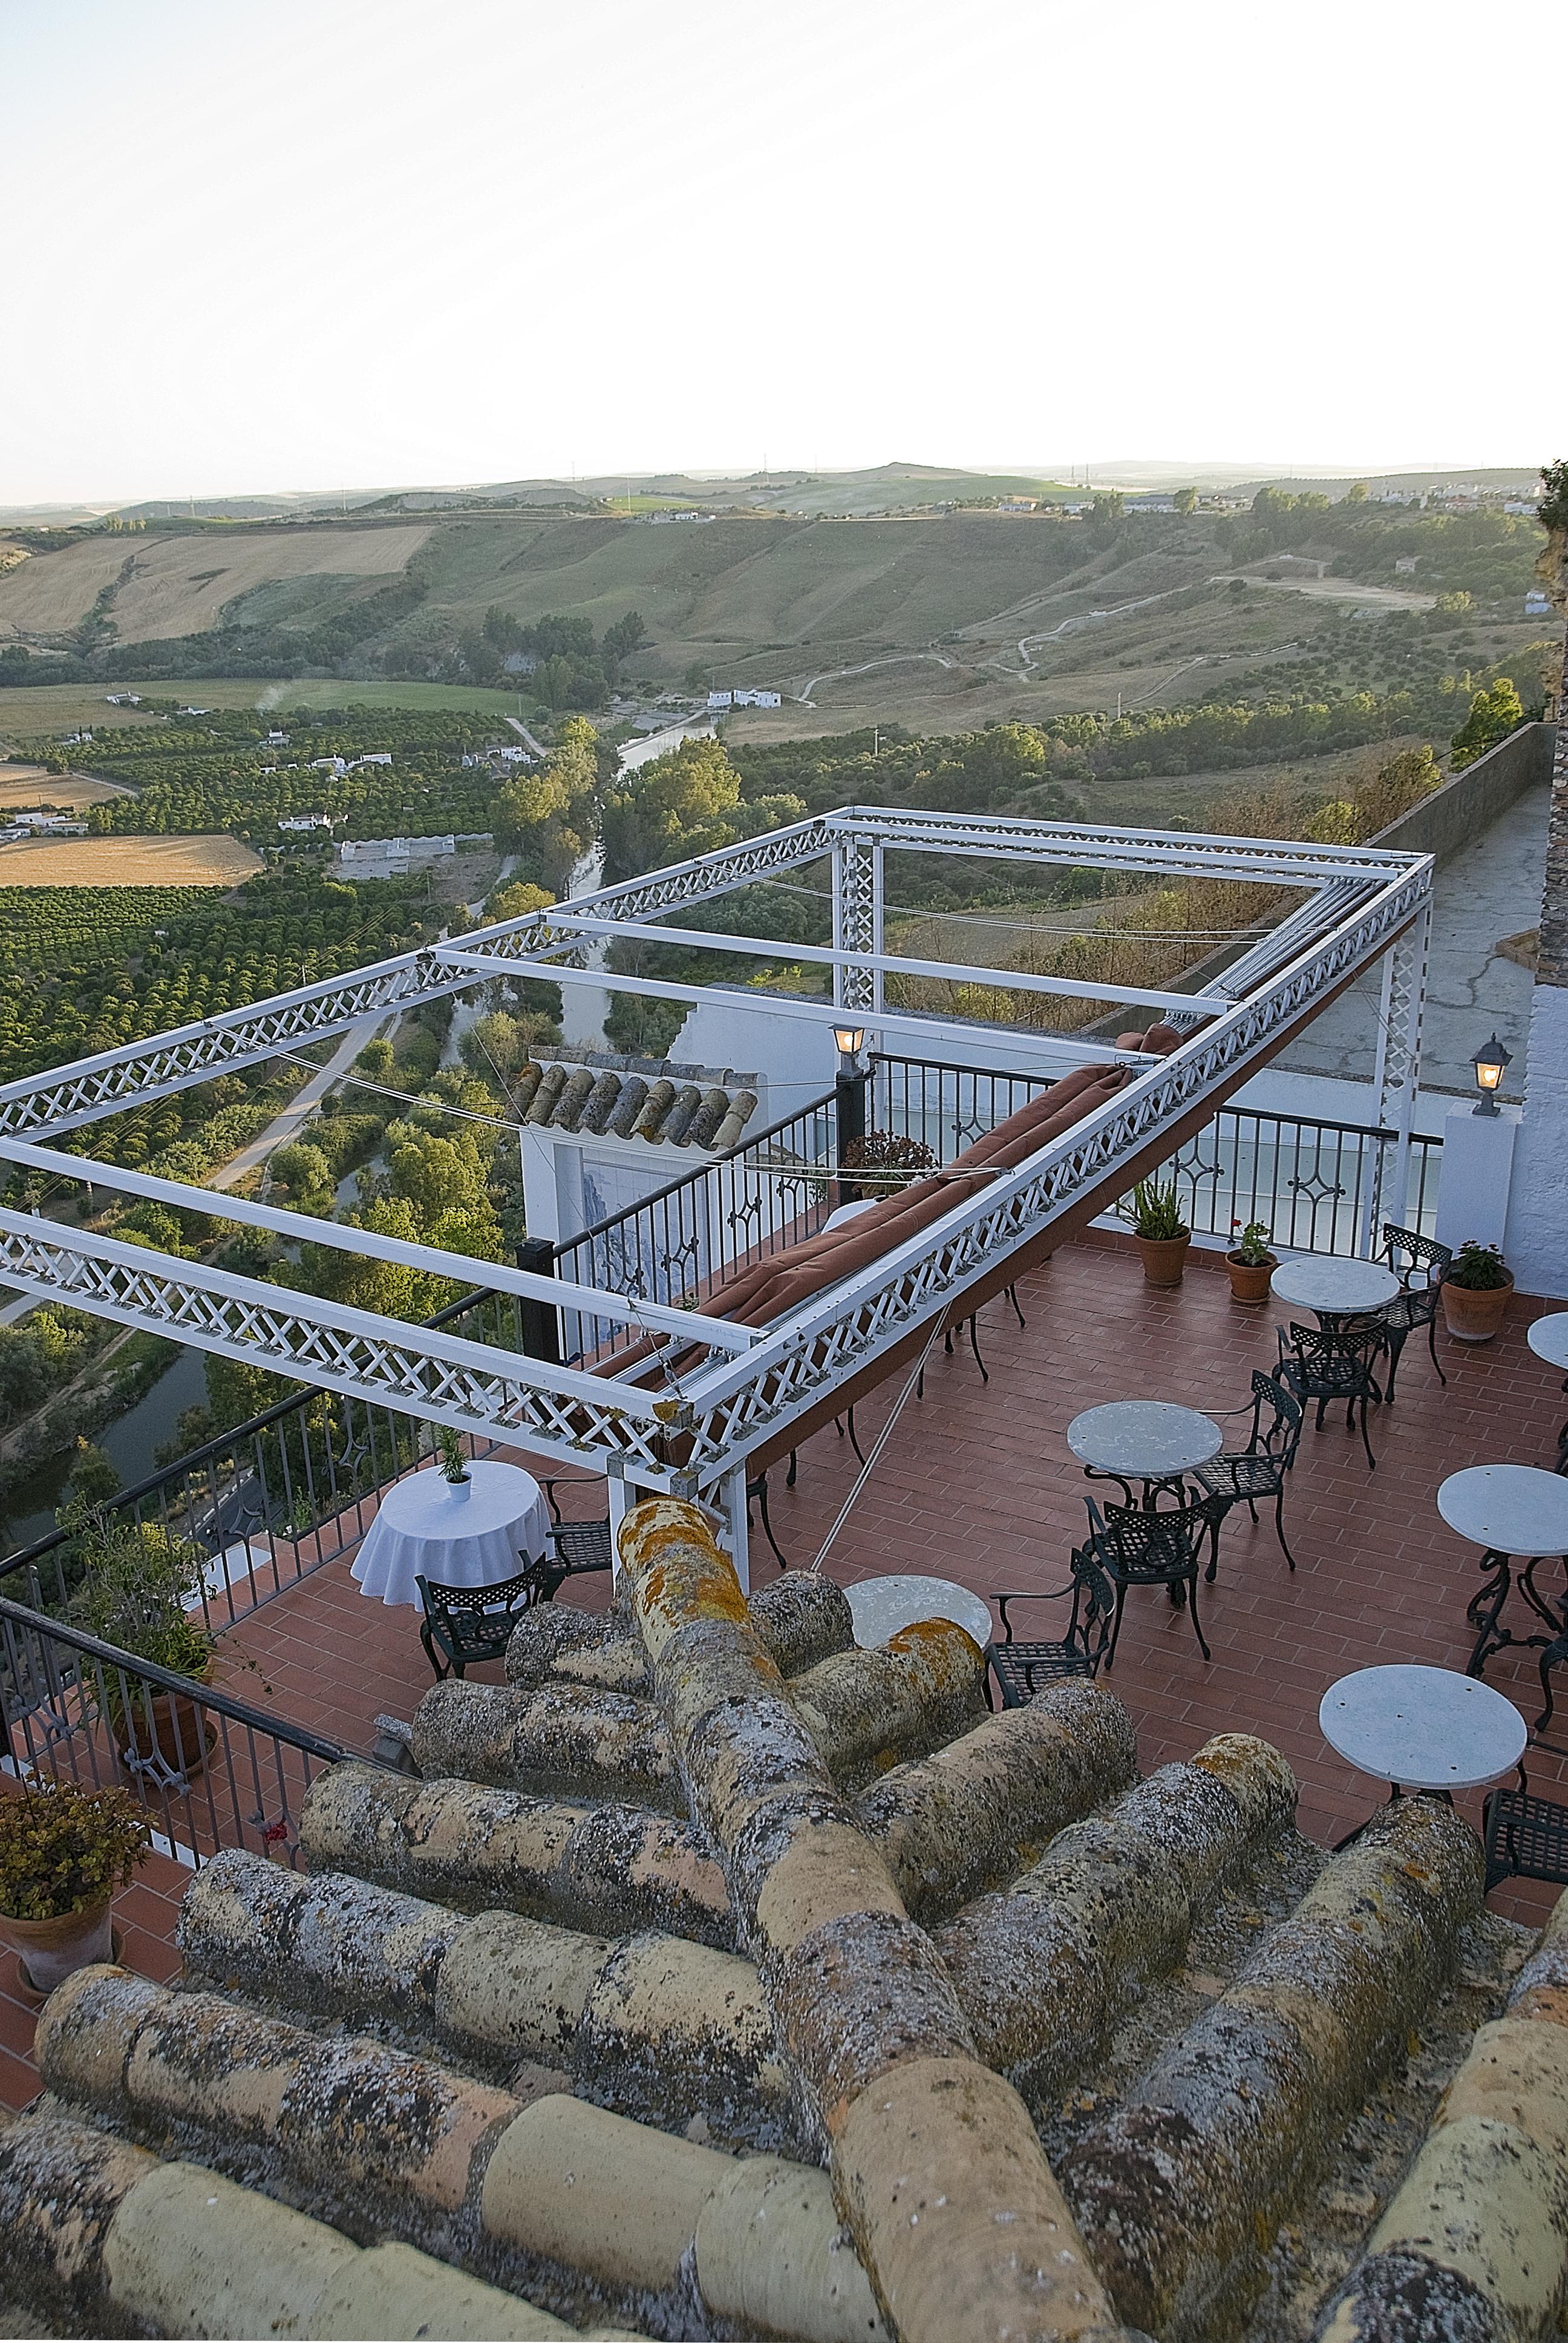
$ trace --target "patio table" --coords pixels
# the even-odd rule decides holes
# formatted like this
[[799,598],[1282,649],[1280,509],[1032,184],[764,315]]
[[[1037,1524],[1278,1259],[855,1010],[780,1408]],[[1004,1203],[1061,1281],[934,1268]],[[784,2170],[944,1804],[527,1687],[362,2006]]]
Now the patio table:
[[1222,1429],[1206,1415],[1177,1403],[1135,1401],[1106,1403],[1080,1413],[1068,1426],[1066,1436],[1070,1452],[1091,1471],[1122,1482],[1143,1481],[1146,1487],[1179,1480],[1181,1474],[1211,1461],[1223,1446]]
[[[1550,1313],[1533,1322],[1527,1331],[1527,1341],[1532,1351],[1549,1364],[1564,1372],[1563,1390],[1568,1393],[1568,1312]],[[1557,1473],[1568,1473],[1568,1420],[1559,1430]]]
[[550,1519],[543,1492],[530,1473],[501,1461],[471,1461],[468,1483],[454,1486],[437,1471],[423,1470],[395,1484],[385,1494],[351,1569],[362,1594],[390,1605],[419,1605],[416,1576],[446,1585],[481,1587],[514,1579],[527,1562],[539,1559],[546,1551]]
[[1518,1764],[1528,1737],[1523,1716],[1501,1693],[1459,1672],[1428,1665],[1395,1664],[1359,1670],[1335,1682],[1323,1695],[1319,1711],[1320,1729],[1332,1748],[1360,1772],[1388,1781],[1396,1798],[1404,1787],[1451,1796],[1453,1791],[1490,1785]]
[[1396,1298],[1402,1289],[1397,1274],[1381,1263],[1350,1257],[1302,1254],[1283,1262],[1271,1278],[1271,1291],[1277,1299],[1313,1312],[1325,1325],[1346,1316],[1373,1312]]
[[956,1583],[930,1575],[906,1574],[876,1577],[853,1584],[844,1589],[852,1614],[856,1644],[862,1649],[875,1648],[913,1623],[934,1618],[948,1620],[964,1628],[983,1650],[992,1639],[993,1629],[990,1607],[983,1599]]
[[[1491,1574],[1467,1605],[1467,1620],[1478,1632],[1467,1673],[1478,1677],[1492,1653],[1513,1644],[1543,1649],[1542,1681],[1550,1715],[1549,1668],[1566,1653],[1561,1647],[1568,1632],[1568,1596],[1558,1596],[1555,1606],[1536,1584],[1535,1574],[1542,1559],[1568,1559],[1568,1480],[1542,1468],[1516,1463],[1470,1467],[1448,1477],[1439,1487],[1436,1502],[1441,1516],[1462,1538],[1483,1548],[1481,1571]],[[1524,1564],[1516,1582],[1523,1597],[1549,1633],[1519,1636],[1503,1624],[1501,1615],[1514,1580],[1513,1563],[1522,1558]]]

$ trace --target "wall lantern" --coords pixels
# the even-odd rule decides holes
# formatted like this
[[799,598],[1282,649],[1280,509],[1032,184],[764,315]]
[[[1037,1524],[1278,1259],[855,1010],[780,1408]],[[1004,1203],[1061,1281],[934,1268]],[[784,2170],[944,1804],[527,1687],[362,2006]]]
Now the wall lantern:
[[863,1045],[866,1038],[865,1028],[835,1025],[833,1029],[834,1037],[839,1054],[847,1060],[854,1060]]
[[1477,1116],[1496,1116],[1499,1111],[1495,1095],[1500,1087],[1504,1071],[1511,1061],[1511,1054],[1499,1041],[1494,1032],[1483,1048],[1477,1052],[1473,1062],[1476,1083],[1483,1095],[1473,1110]]

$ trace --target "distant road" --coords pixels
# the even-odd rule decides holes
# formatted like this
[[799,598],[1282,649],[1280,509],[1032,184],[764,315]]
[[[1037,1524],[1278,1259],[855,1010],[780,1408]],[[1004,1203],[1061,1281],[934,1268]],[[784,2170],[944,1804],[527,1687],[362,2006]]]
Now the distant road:
[[208,1179],[205,1184],[219,1191],[233,1189],[246,1172],[260,1166],[274,1149],[297,1135],[332,1085],[347,1074],[360,1051],[364,1049],[384,1019],[375,1016],[360,1021],[344,1037],[329,1061],[312,1075],[282,1112],[251,1142]]
[[548,752],[533,735],[518,719],[508,716],[505,720],[521,739],[532,755],[542,760]]

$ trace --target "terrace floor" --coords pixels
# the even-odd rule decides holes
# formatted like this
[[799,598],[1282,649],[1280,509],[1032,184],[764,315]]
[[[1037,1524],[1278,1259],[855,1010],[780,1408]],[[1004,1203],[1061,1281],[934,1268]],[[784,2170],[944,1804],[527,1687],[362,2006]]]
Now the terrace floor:
[[[1287,1572],[1267,1510],[1255,1531],[1240,1508],[1222,1531],[1218,1583],[1202,1590],[1201,1617],[1214,1658],[1204,1664],[1188,1617],[1155,1589],[1131,1594],[1111,1685],[1133,1713],[1146,1772],[1229,1729],[1260,1735],[1282,1749],[1298,1775],[1302,1828],[1330,1844],[1364,1819],[1384,1793],[1334,1755],[1318,1732],[1318,1703],[1329,1684],[1352,1669],[1402,1659],[1463,1669],[1473,1640],[1463,1618],[1479,1558],[1436,1514],[1434,1491],[1452,1471],[1485,1462],[1553,1463],[1564,1404],[1558,1376],[1526,1348],[1530,1319],[1553,1306],[1519,1296],[1496,1342],[1470,1350],[1438,1337],[1449,1387],[1440,1387],[1422,1342],[1406,1348],[1396,1406],[1372,1411],[1373,1473],[1341,1416],[1305,1429],[1285,1508],[1298,1573]],[[1212,1413],[1241,1406],[1253,1366],[1273,1363],[1279,1305],[1235,1306],[1218,1254],[1193,1254],[1183,1286],[1167,1294],[1148,1288],[1130,1247],[1110,1234],[1069,1246],[1020,1285],[1025,1328],[1000,1296],[982,1312],[979,1337],[991,1380],[984,1384],[965,1341],[932,1358],[922,1400],[910,1399],[825,1565],[839,1581],[920,1570],[959,1581],[980,1594],[1064,1584],[1068,1553],[1085,1527],[1083,1473],[1065,1446],[1065,1425],[1086,1407],[1121,1397],[1169,1397]],[[431,1680],[411,1609],[387,1609],[361,1598],[345,1556],[269,1604],[225,1636],[220,1680],[238,1696],[361,1751],[369,1749],[378,1712],[407,1718]],[[769,1476],[772,1525],[792,1566],[810,1566],[859,1468],[849,1443],[829,1427],[801,1448],[797,1488]],[[186,1873],[157,1857],[118,1905],[129,1965],[156,1976],[174,1970],[173,1915]],[[20,2106],[37,2086],[27,2056],[36,2009],[7,1953],[0,1962],[0,2103]],[[1552,1746],[1533,1745],[1527,1759],[1532,1789],[1568,1799],[1568,1670]],[[1496,1655],[1486,1676],[1533,1720],[1540,1707],[1534,1654]],[[1530,1885],[1496,1891],[1492,1907],[1539,1925],[1554,1891]],[[857,1433],[867,1453],[901,1386],[901,1377],[857,1411]],[[568,1513],[602,1512],[602,1484],[586,1477]],[[764,1583],[775,1563],[758,1526],[750,1548],[754,1583]],[[572,1592],[598,1606],[608,1583],[589,1578]],[[1481,1793],[1457,1801],[1478,1825]]]

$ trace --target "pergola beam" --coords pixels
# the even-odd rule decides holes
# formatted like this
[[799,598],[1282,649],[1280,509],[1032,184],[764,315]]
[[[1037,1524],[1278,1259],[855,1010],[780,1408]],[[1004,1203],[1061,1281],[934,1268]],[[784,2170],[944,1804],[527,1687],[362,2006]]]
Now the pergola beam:
[[[853,1012],[795,996],[701,986],[554,964],[536,957],[498,960],[468,950],[464,946],[436,946],[442,963],[468,970],[472,976],[494,979],[524,972],[553,981],[580,984],[699,1006],[719,1000],[726,1005],[775,1013],[829,1027],[857,1024],[880,1031],[902,1032],[926,1040],[951,1036],[955,1021],[886,1011]],[[1014,1034],[1042,1058],[1058,1060],[1066,1065],[1142,1062],[1141,1053],[1119,1051],[1107,1044],[1075,1043],[1065,1037],[1026,1029],[974,1025],[964,1027],[969,1033]]]
[[660,927],[637,922],[620,922],[553,910],[548,915],[548,926],[597,936],[681,945],[828,967],[852,967],[894,974],[925,976],[982,984],[995,990],[1029,991],[1078,999],[1217,1012],[1231,1005],[1228,996],[1181,993],[1158,988],[1092,982],[960,962],[946,962],[883,952],[866,952],[763,939],[748,934]]

